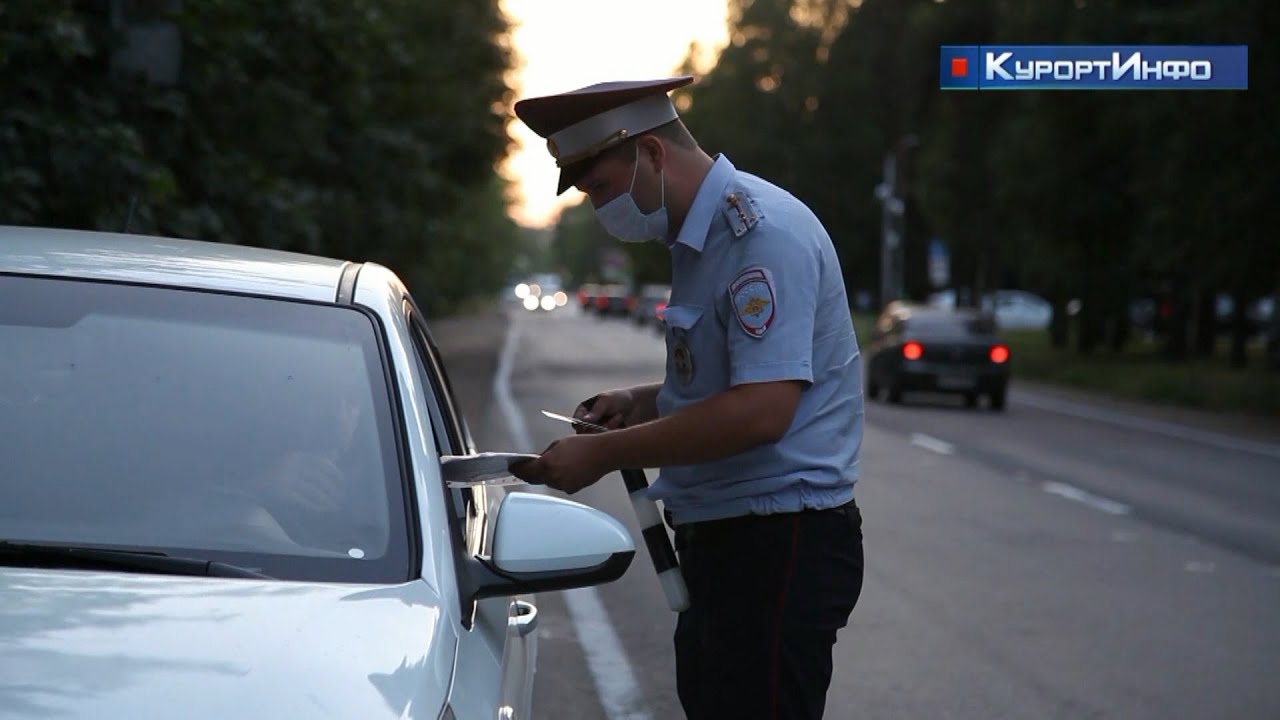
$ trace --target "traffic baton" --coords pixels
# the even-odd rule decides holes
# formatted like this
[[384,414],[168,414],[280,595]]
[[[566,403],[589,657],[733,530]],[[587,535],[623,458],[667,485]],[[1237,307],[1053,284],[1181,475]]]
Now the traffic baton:
[[655,502],[647,497],[648,482],[643,469],[622,469],[621,473],[646,546],[670,608],[675,612],[683,612],[689,608],[689,594],[678,563],[677,557]]
[[[677,557],[656,504],[647,494],[649,485],[643,469],[622,469],[621,473],[637,520],[642,530],[642,536],[671,611],[682,612],[689,608],[689,594],[679,566]],[[593,432],[608,432],[607,428],[575,418],[568,417],[543,410],[544,416],[567,422]]]

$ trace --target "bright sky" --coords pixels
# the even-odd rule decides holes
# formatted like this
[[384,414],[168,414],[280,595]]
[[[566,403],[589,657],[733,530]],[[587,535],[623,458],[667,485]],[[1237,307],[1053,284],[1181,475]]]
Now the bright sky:
[[[673,75],[685,59],[691,42],[697,42],[701,51],[697,70],[705,73],[727,41],[727,0],[501,0],[501,5],[512,24],[517,67],[512,79],[517,99],[559,93],[603,81],[654,79]],[[515,184],[515,201],[510,212],[515,221],[525,226],[546,226],[554,221],[561,208],[580,202],[583,196],[572,188],[559,198],[555,194],[558,172],[543,140],[514,118],[509,128],[518,145],[501,169]]]

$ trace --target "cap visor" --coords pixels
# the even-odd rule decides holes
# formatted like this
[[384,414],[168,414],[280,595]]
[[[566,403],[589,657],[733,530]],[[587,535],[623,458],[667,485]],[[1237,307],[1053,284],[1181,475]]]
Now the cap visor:
[[585,173],[591,164],[589,161],[582,161],[571,165],[561,170],[559,177],[556,195],[561,195],[578,181]]

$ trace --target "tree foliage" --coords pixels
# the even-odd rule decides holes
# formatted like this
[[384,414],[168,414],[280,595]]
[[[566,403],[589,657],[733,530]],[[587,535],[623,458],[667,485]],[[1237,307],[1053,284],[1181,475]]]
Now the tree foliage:
[[[1184,355],[1195,336],[1212,335],[1214,294],[1230,292],[1239,308],[1280,286],[1280,243],[1275,241],[1277,138],[1280,102],[1273,93],[1275,64],[1261,61],[1263,41],[1279,28],[1280,5],[1263,1],[1198,0],[1184,3],[1118,0],[869,0],[825,3],[814,0],[732,0],[731,42],[712,71],[685,92],[692,103],[684,118],[706,149],[726,152],[742,169],[783,184],[812,206],[833,234],[851,290],[879,286],[880,209],[873,196],[885,153],[896,153],[906,175],[908,295],[920,300],[930,289],[925,271],[925,241],[944,237],[952,249],[953,282],[978,296],[995,287],[1023,287],[1049,297],[1061,311],[1072,297],[1081,301],[1074,342],[1081,352],[1123,344],[1128,334],[1128,301],[1151,295],[1170,311],[1169,353]],[[1250,44],[1255,54],[1248,92],[942,92],[937,88],[940,44]],[[1059,323],[1058,341],[1066,342],[1065,324]]]
[[[412,0],[284,0],[268,3],[228,0],[139,3],[61,0],[12,0],[0,8],[0,222],[120,231],[130,217],[130,231],[256,245],[383,262],[402,272],[428,305],[445,308],[470,291],[493,289],[504,277],[516,230],[506,218],[506,191],[494,168],[507,151],[506,119],[511,98],[504,79],[511,62],[499,2],[435,3]],[[158,81],[147,65],[126,60],[140,48],[139,31],[171,28],[180,39],[175,82]]]

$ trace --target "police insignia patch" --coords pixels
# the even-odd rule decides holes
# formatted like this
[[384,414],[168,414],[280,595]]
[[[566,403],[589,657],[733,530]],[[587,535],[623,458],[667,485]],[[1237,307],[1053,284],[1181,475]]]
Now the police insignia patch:
[[764,335],[776,317],[776,301],[771,275],[767,269],[759,266],[753,266],[740,273],[729,285],[729,294],[735,313],[740,325],[747,334],[758,338]]

